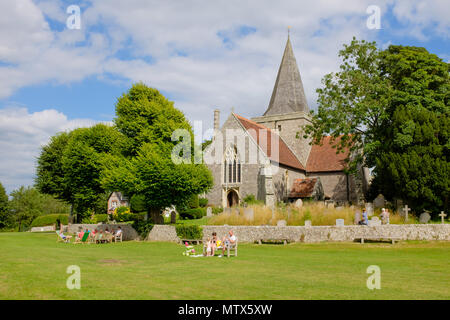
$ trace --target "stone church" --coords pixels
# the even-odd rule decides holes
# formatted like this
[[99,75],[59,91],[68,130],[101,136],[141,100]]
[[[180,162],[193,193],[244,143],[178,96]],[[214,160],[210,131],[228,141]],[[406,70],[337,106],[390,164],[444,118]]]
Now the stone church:
[[288,38],[269,104],[262,116],[250,119],[233,112],[229,115],[222,127],[219,127],[219,110],[214,110],[214,133],[212,143],[205,149],[205,153],[215,160],[205,161],[214,178],[214,186],[206,196],[210,204],[226,207],[239,205],[246,196],[253,195],[270,206],[279,201],[289,202],[298,199],[332,200],[343,203],[363,201],[363,193],[368,183],[368,171],[361,168],[359,174],[351,175],[345,173],[347,152],[337,154],[331,143],[330,137],[325,136],[321,145],[311,145],[310,140],[302,137],[301,131],[303,126],[311,123],[309,110],[300,74],[289,37]]

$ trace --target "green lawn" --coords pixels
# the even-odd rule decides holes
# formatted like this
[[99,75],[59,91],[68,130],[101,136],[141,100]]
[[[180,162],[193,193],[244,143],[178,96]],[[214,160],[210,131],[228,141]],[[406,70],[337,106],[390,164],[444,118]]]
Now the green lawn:
[[[185,248],[179,245],[168,243],[131,242],[97,245],[78,245],[57,243],[55,234],[0,233],[0,299],[450,299],[450,242],[405,242],[394,245],[388,244],[328,243],[316,244],[262,245],[243,244],[239,246],[239,256],[235,258],[192,258],[181,255]],[[66,268],[70,265],[78,265],[81,269],[81,290],[67,290],[66,285]],[[366,268],[370,265],[378,265],[381,269],[381,290],[369,290],[366,286],[367,275]]]

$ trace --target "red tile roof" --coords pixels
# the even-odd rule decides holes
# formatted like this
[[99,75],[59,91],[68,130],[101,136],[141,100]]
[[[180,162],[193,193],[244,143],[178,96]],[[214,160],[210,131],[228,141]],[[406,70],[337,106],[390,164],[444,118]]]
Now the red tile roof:
[[311,149],[309,157],[307,163],[307,172],[323,172],[342,171],[346,168],[346,164],[345,160],[349,154],[349,150],[346,150],[342,153],[336,153],[337,149],[332,147],[338,144],[340,138],[338,138],[332,143],[330,135],[323,138],[321,145],[313,145]]
[[307,178],[305,179],[298,179],[294,180],[289,196],[291,198],[301,198],[312,197],[314,192],[315,187],[318,180],[317,178]]
[[[245,118],[233,113],[234,115],[240,122],[246,130],[253,129],[249,132],[269,158],[272,161],[297,169],[306,170],[301,163],[291,150],[279,136],[274,132],[270,129],[255,122]],[[279,149],[278,156],[272,153],[272,147],[271,143],[272,139],[272,134],[275,134],[274,139],[278,139],[278,143]],[[267,130],[267,138],[262,138],[268,142],[264,144],[260,136],[260,130]]]

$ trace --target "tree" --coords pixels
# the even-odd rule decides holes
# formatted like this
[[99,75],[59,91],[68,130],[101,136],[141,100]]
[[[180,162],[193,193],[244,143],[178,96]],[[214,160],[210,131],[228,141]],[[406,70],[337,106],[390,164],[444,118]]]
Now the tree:
[[391,85],[380,69],[381,58],[375,42],[358,41],[354,37],[350,45],[344,45],[344,49],[338,51],[342,61],[339,72],[327,74],[322,80],[322,88],[317,89],[318,97],[318,113],[312,117],[312,124],[305,128],[305,134],[313,137],[313,143],[320,144],[324,135],[331,135],[336,146],[337,152],[342,152],[348,148],[354,159],[348,159],[350,172],[355,172],[358,164],[362,164],[367,167],[373,167],[376,161],[374,156],[382,143],[382,138],[378,131],[384,126],[388,116],[386,108],[390,104],[391,92]]
[[384,51],[378,50],[374,42],[358,41],[354,38],[350,45],[345,45],[339,54],[343,61],[339,72],[326,75],[322,81],[323,87],[318,89],[318,112],[313,117],[312,124],[305,129],[306,135],[312,135],[314,143],[319,143],[324,134],[329,134],[336,138],[342,136],[338,143],[337,152],[349,147],[357,156],[353,159],[348,159],[353,169],[360,163],[373,169],[374,179],[371,186],[369,197],[373,198],[381,191],[388,199],[399,198],[407,201],[417,212],[425,207],[435,211],[448,207],[450,173],[449,166],[449,65],[423,48],[396,46],[392,45]]
[[20,188],[11,192],[10,211],[11,209],[11,219],[14,226],[18,226],[19,231],[23,230],[28,227],[35,218],[41,215],[60,213],[64,214],[69,212],[69,208],[67,205],[51,196],[42,194],[36,189],[32,187],[27,187],[21,186]]
[[8,196],[2,184],[0,182],[0,229],[8,226],[10,223],[9,211]]
[[38,160],[38,165],[36,185],[42,192],[53,195],[71,204],[77,215],[77,220],[90,215],[91,211],[106,212],[100,202],[105,200],[106,191],[100,183],[100,174],[103,169],[102,162],[106,153],[119,153],[123,148],[124,137],[113,127],[102,124],[98,124],[89,128],[80,128],[68,133],[60,134],[52,138],[50,144],[44,147]]
[[102,181],[105,187],[112,190],[120,190],[130,196],[138,194],[144,197],[147,210],[155,223],[161,223],[160,210],[168,206],[185,203],[192,194],[197,194],[207,191],[212,185],[212,177],[208,169],[202,164],[187,163],[176,164],[172,161],[171,154],[176,142],[172,141],[172,135],[175,130],[180,129],[187,130],[188,134],[193,137],[191,126],[187,121],[182,112],[173,107],[173,102],[169,101],[155,89],[150,88],[141,83],[133,85],[131,89],[118,100],[116,107],[116,116],[115,123],[119,131],[127,137],[129,145],[124,151],[122,156],[109,155],[104,162],[106,169],[103,173]]
[[393,90],[391,102],[388,107],[389,125],[384,127],[381,133],[384,139],[373,173],[374,177],[372,190],[373,194],[386,189],[391,196],[405,199],[416,212],[426,209],[436,214],[443,210],[447,210],[450,192],[450,81],[449,73],[450,65],[423,48],[398,46],[391,46],[381,53],[382,61],[381,68],[391,82]]

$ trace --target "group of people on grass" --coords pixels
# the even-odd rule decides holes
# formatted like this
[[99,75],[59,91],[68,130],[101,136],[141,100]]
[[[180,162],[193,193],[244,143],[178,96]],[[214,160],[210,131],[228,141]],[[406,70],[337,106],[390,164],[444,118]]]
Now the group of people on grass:
[[212,238],[208,239],[207,241],[206,256],[214,256],[217,249],[222,249],[222,257],[225,253],[225,251],[227,248],[236,244],[237,239],[232,230],[230,230],[228,234],[220,240],[217,236],[217,233],[215,232],[212,233]]
[[[383,207],[380,216],[382,225],[383,224],[389,224],[389,220],[390,214],[388,210],[389,209],[384,208]],[[363,208],[362,211],[362,220],[361,220],[357,223],[360,225],[368,225],[369,221],[368,218],[368,214],[365,208]]]
[[[84,237],[85,237],[86,233],[89,234],[86,240],[90,237],[97,243],[111,242],[109,239],[113,240],[122,235],[122,230],[120,225],[116,231],[111,230],[110,232],[108,228],[104,230],[100,229],[100,230],[96,228],[95,230],[91,231],[87,228],[83,231],[82,227],[79,227],[79,230],[76,236],[77,241],[81,242]],[[68,235],[64,235],[62,227],[58,233],[63,241],[69,242],[72,236]]]

